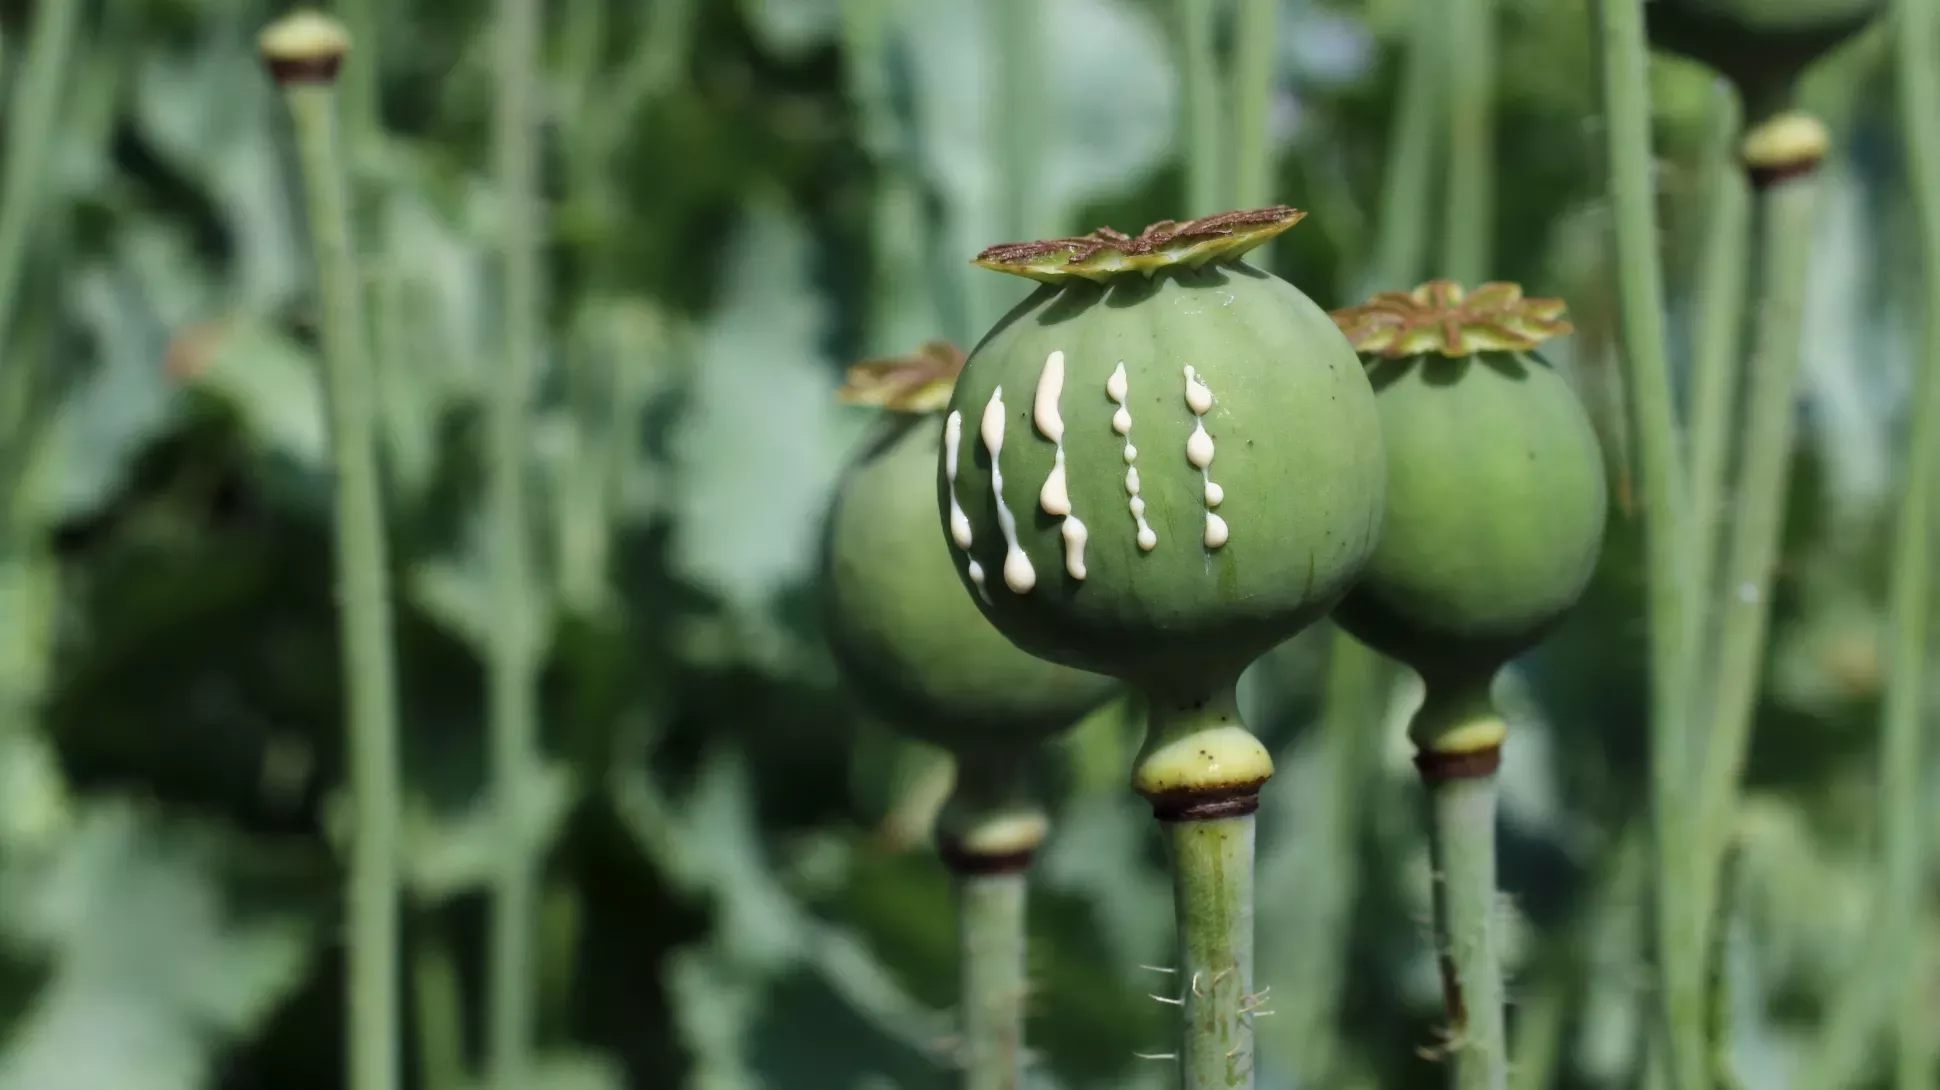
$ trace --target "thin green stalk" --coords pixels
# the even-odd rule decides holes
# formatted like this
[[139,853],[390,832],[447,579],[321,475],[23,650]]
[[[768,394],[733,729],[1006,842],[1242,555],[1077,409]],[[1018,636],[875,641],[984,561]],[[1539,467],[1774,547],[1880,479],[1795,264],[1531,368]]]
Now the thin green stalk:
[[1254,1085],[1254,1021],[1265,1000],[1265,991],[1254,989],[1254,831],[1259,789],[1273,773],[1271,756],[1243,726],[1232,682],[1195,697],[1152,694],[1147,739],[1134,771],[1133,786],[1150,800],[1165,832],[1171,864],[1179,962],[1174,979],[1179,994],[1162,1000],[1180,1007],[1180,1038],[1176,1053],[1181,1090],[1250,1090]]
[[1376,290],[1402,290],[1416,285],[1426,261],[1434,166],[1438,144],[1437,120],[1440,97],[1437,73],[1441,24],[1428,4],[1415,4],[1396,111],[1392,121],[1385,160],[1386,170],[1377,221],[1378,233],[1366,276],[1371,283],[1355,296],[1364,296]]
[[1598,25],[1607,150],[1616,223],[1616,257],[1630,429],[1643,508],[1649,637],[1651,789],[1656,865],[1654,888],[1659,1008],[1673,1090],[1700,1090],[1704,1080],[1701,918],[1689,902],[1691,830],[1686,648],[1693,644],[1691,597],[1694,587],[1685,526],[1686,501],[1664,338],[1663,300],[1652,177],[1647,54],[1641,0],[1599,0]]
[[1449,123],[1449,151],[1447,213],[1443,225],[1442,274],[1460,283],[1475,285],[1487,279],[1491,266],[1494,184],[1494,0],[1445,0]]
[[1564,1034],[1569,1024],[1570,1005],[1576,967],[1572,954],[1553,950],[1548,967],[1527,996],[1519,1000],[1509,1078],[1509,1090],[1546,1090],[1555,1085],[1562,1058]]
[[1497,801],[1496,771],[1505,728],[1490,699],[1488,677],[1460,679],[1427,678],[1425,697],[1410,726],[1409,735],[1419,749],[1417,763],[1427,796],[1427,821],[1433,870],[1433,916],[1448,1023],[1447,1032],[1456,1090],[1506,1090],[1509,1061],[1497,904],[1495,832]]
[[[1274,176],[1273,148],[1270,113],[1275,83],[1278,0],[1240,0],[1236,29],[1230,100],[1233,120],[1231,197],[1228,203],[1235,208],[1258,208],[1273,204]],[[1271,244],[1256,251],[1254,263],[1265,269],[1271,266]]]
[[1816,180],[1809,172],[1768,184],[1755,195],[1754,245],[1759,272],[1753,351],[1746,370],[1746,399],[1736,494],[1733,498],[1725,562],[1720,573],[1715,642],[1707,659],[1709,682],[1699,693],[1706,732],[1698,781],[1697,892],[1700,925],[1708,927],[1720,860],[1733,828],[1740,778],[1748,748],[1766,641],[1770,594],[1776,567],[1788,488],[1800,358],[1799,346],[1815,208]]
[[1233,175],[1234,208],[1254,208],[1270,204],[1273,187],[1272,134],[1270,112],[1274,90],[1278,0],[1241,0],[1236,27],[1232,88],[1234,128]]
[[1183,1028],[1179,1057],[1182,1089],[1253,1087],[1253,1016],[1262,997],[1253,992],[1253,912],[1254,814],[1233,817],[1167,822],[1166,837],[1174,878]]
[[[14,83],[7,116],[4,165],[0,165],[0,283],[0,346],[9,346],[9,334],[30,237],[42,219],[50,159],[65,77],[74,63],[73,56],[83,4],[77,0],[49,0],[36,6],[21,71]],[[0,417],[8,414],[0,404]]]
[[1735,151],[1739,124],[1734,94],[1721,90],[1706,163],[1710,181],[1704,207],[1704,231],[1698,265],[1696,296],[1698,308],[1693,339],[1691,394],[1692,502],[1692,555],[1697,568],[1696,586],[1704,591],[1704,601],[1712,600],[1726,476],[1728,449],[1737,398],[1740,340],[1744,317],[1749,230],[1748,194]]
[[963,1090],[1017,1090],[1022,1086],[1023,1014],[1026,991],[1026,875],[1021,872],[968,875],[958,881],[963,1079]]
[[1004,226],[1007,238],[1036,238],[1043,234],[1038,211],[1043,133],[1041,30],[1042,9],[1038,0],[995,0],[998,22],[998,99]]
[[466,1084],[462,986],[450,945],[438,921],[428,918],[423,933],[415,939],[410,957],[417,1022],[418,1069],[423,1090],[460,1090]]
[[1891,9],[1895,25],[1900,120],[1908,164],[1908,185],[1919,228],[1925,321],[1899,525],[1896,531],[1888,680],[1881,730],[1880,819],[1884,858],[1882,893],[1899,957],[1893,971],[1898,980],[1896,1090],[1925,1090],[1934,1084],[1934,1047],[1924,994],[1922,910],[1927,853],[1923,824],[1927,754],[1922,724],[1928,665],[1933,535],[1931,504],[1940,452],[1940,136],[1929,119],[1940,102],[1940,52],[1934,40],[1940,24],[1933,0],[1895,0]]
[[1186,160],[1186,219],[1221,212],[1226,191],[1223,168],[1225,151],[1216,52],[1216,0],[1178,0],[1179,36],[1183,82],[1183,126]]
[[1027,865],[1046,835],[1047,819],[1028,791],[1030,751],[1019,753],[964,754],[958,758],[953,791],[938,818],[938,846],[947,866],[957,875],[961,1041],[959,1057],[963,1090],[1019,1090],[1023,1083],[1025,1006],[1028,990],[1026,971]]
[[[334,531],[347,701],[347,733],[353,813],[349,890],[348,1067],[352,1090],[396,1090],[399,1078],[398,982],[399,798],[397,710],[385,536],[377,467],[372,365],[362,307],[333,85],[335,59],[325,51],[296,58],[317,67],[280,81],[293,120],[316,260],[336,485]],[[289,63],[293,54],[276,52],[275,28],[266,34],[265,49],[273,65]]]
[[537,765],[537,621],[529,556],[531,524],[526,493],[527,406],[540,347],[541,315],[538,219],[537,61],[541,28],[539,0],[500,0],[497,11],[498,54],[495,123],[496,171],[504,210],[501,236],[504,283],[502,369],[491,389],[489,412],[489,512],[493,527],[492,584],[497,616],[487,653],[492,788],[503,840],[493,887],[489,1017],[491,1083],[500,1090],[520,1090],[529,1084],[534,1032],[534,955],[538,865],[526,800]]
[[379,129],[377,88],[381,38],[377,30],[379,0],[335,0],[335,7],[356,47],[346,58],[340,79],[344,125],[350,136],[351,151],[355,153],[367,147]]

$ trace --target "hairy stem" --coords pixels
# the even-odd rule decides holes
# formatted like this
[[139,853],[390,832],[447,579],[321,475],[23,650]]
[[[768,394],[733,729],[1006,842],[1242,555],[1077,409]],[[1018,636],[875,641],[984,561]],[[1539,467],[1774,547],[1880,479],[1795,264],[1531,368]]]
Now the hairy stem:
[[1654,888],[1659,1014],[1673,1090],[1700,1090],[1704,1076],[1701,918],[1690,900],[1690,832],[1687,649],[1693,642],[1693,572],[1685,526],[1686,503],[1664,340],[1663,301],[1652,178],[1647,59],[1641,0],[1598,0],[1598,26],[1607,149],[1616,222],[1616,253],[1627,403],[1643,507],[1649,640],[1651,789],[1656,865]]
[[1740,338],[1744,317],[1749,229],[1748,194],[1734,148],[1739,127],[1734,95],[1721,90],[1706,166],[1710,179],[1703,213],[1705,224],[1698,262],[1697,313],[1693,339],[1691,394],[1692,556],[1697,567],[1696,586],[1702,589],[1705,601],[1712,600],[1729,444],[1737,396]]
[[343,659],[347,675],[349,774],[354,816],[350,855],[348,1035],[350,1086],[355,1090],[396,1090],[399,1076],[398,989],[398,730],[386,550],[376,462],[372,367],[359,292],[346,186],[338,142],[335,91],[328,83],[294,83],[283,89],[294,124],[316,256],[336,484],[334,530]]
[[1178,1055],[1181,1090],[1249,1090],[1254,1084],[1254,1018],[1265,997],[1253,987],[1254,828],[1260,788],[1273,773],[1271,756],[1242,724],[1232,681],[1196,696],[1152,693],[1147,739],[1134,771],[1134,787],[1151,801],[1166,834],[1172,869],[1179,960],[1176,979],[1181,1016]]
[[538,223],[537,58],[540,36],[540,0],[500,0],[496,16],[498,37],[495,160],[504,212],[501,237],[504,285],[501,371],[490,389],[488,495],[492,532],[491,578],[497,616],[487,653],[492,788],[502,840],[492,894],[489,1018],[490,1083],[500,1090],[521,1090],[529,1081],[534,1028],[534,954],[538,864],[526,794],[535,780],[537,677],[536,612],[529,555],[531,526],[526,487],[528,401],[541,338]]
[[1176,7],[1180,22],[1178,34],[1183,80],[1183,127],[1186,155],[1186,218],[1210,215],[1224,209],[1225,187],[1223,165],[1225,152],[1216,51],[1216,0],[1178,0]]
[[1739,782],[1748,749],[1768,626],[1770,591],[1778,558],[1793,442],[1801,330],[1817,182],[1808,170],[1764,185],[1755,195],[1754,233],[1758,278],[1753,351],[1746,370],[1747,397],[1725,562],[1720,574],[1715,644],[1707,658],[1709,683],[1700,693],[1707,731],[1698,781],[1697,891],[1700,927],[1709,926],[1720,860],[1735,821]]
[[1253,910],[1254,814],[1233,817],[1167,822],[1166,834],[1173,873],[1180,963],[1178,968],[1183,1014],[1179,1062],[1183,1089],[1253,1087],[1253,1016],[1263,998],[1253,992]]
[[1433,870],[1434,924],[1443,985],[1456,1090],[1506,1090],[1509,1059],[1498,929],[1495,838],[1497,798],[1496,774],[1505,728],[1490,699],[1488,678],[1427,679],[1426,695],[1409,728],[1418,750],[1417,764],[1427,795],[1427,819]]
[[1027,882],[1024,872],[965,875],[958,882],[961,989],[962,1085],[966,1090],[1017,1090],[1021,1086],[1026,939],[1025,914]]
[[1032,856],[1047,834],[1045,816],[1028,791],[1030,753],[998,752],[959,755],[954,789],[939,818],[939,851],[958,880],[962,1087],[966,1090],[1017,1090],[1022,1084],[1025,1008],[1028,986],[1026,975],[1026,872]]
[[1491,264],[1494,182],[1494,128],[1493,124],[1494,58],[1494,0],[1445,0],[1449,142],[1448,189],[1441,264],[1443,275],[1460,283],[1474,285],[1486,280]]
[[1438,146],[1436,122],[1440,100],[1437,72],[1441,24],[1428,5],[1415,4],[1411,10],[1411,24],[1397,106],[1389,133],[1373,256],[1365,273],[1368,283],[1355,293],[1357,298],[1382,290],[1403,290],[1420,281],[1427,251],[1434,165]]

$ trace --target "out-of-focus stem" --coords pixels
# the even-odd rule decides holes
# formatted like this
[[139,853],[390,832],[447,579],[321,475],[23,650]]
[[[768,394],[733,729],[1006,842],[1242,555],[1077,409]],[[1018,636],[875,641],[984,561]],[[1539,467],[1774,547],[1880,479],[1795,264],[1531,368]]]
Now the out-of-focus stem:
[[465,1063],[462,986],[447,938],[436,920],[426,920],[425,933],[415,938],[410,958],[417,1017],[416,1037],[421,1085],[426,1090],[461,1090],[465,1082]]
[[1455,679],[1427,678],[1425,697],[1408,732],[1419,749],[1416,761],[1427,796],[1427,818],[1433,871],[1434,920],[1456,1090],[1506,1090],[1509,1062],[1497,905],[1495,826],[1497,795],[1496,775],[1505,728],[1491,701],[1488,677]]
[[336,0],[335,6],[356,48],[346,57],[341,78],[343,115],[352,155],[366,148],[379,129],[378,84],[381,41],[377,28],[379,0]]
[[[42,217],[50,151],[59,112],[63,81],[70,69],[83,4],[78,0],[52,0],[36,5],[21,70],[12,86],[5,134],[4,163],[0,163],[0,347],[7,344],[30,236]],[[7,416],[6,405],[0,405],[0,418]]]
[[1186,177],[1186,219],[1221,212],[1226,192],[1224,164],[1225,151],[1216,52],[1216,0],[1177,0],[1184,106],[1183,128]]
[[501,365],[490,392],[488,494],[492,532],[491,578],[497,616],[487,650],[492,791],[502,839],[492,897],[489,1015],[490,1082],[498,1090],[521,1090],[529,1083],[533,1042],[538,848],[532,841],[528,796],[537,763],[537,622],[530,557],[532,527],[526,490],[528,403],[541,340],[538,215],[537,62],[541,25],[539,0],[500,0],[496,15],[498,37],[495,164],[503,210],[501,237],[503,278]]
[[264,32],[263,51],[290,110],[307,201],[323,316],[321,328],[336,484],[334,523],[342,648],[348,694],[347,729],[353,818],[349,889],[349,972],[347,1034],[351,1090],[395,1090],[399,1080],[398,919],[399,870],[397,854],[399,817],[398,728],[386,550],[377,466],[372,366],[360,296],[347,186],[339,143],[335,77],[345,46],[340,26],[295,15]]
[[1744,317],[1749,229],[1747,190],[1735,151],[1739,124],[1733,95],[1721,90],[1706,166],[1709,177],[1696,290],[1697,312],[1693,340],[1691,393],[1692,555],[1697,568],[1696,585],[1704,590],[1704,602],[1712,601],[1729,445],[1736,401],[1740,338]]
[[1028,990],[1026,954],[1027,869],[1047,830],[1047,819],[1028,791],[1028,769],[1033,753],[997,752],[959,755],[953,791],[938,819],[938,846],[945,863],[957,877],[961,1030],[960,1085],[966,1090],[1018,1090],[1023,1084],[1025,1003]]
[[[1813,170],[1827,149],[1824,127],[1805,115],[1781,114],[1748,131],[1746,163],[1755,187],[1754,238],[1758,275],[1753,351],[1747,367],[1745,415],[1724,567],[1720,573],[1715,644],[1707,661],[1709,682],[1696,692],[1706,732],[1697,791],[1697,892],[1700,928],[1709,926],[1721,858],[1731,835],[1765,649],[1770,593],[1778,558],[1793,441],[1801,331],[1816,192]],[[1784,147],[1779,157],[1766,159],[1758,149],[1772,126],[1796,127],[1804,137],[1799,149]]]
[[1434,163],[1439,145],[1436,117],[1440,98],[1437,71],[1441,23],[1427,4],[1415,4],[1411,13],[1411,23],[1396,111],[1390,128],[1375,244],[1366,277],[1369,282],[1357,296],[1380,290],[1399,290],[1420,282],[1427,246]]
[[1443,225],[1442,273],[1463,284],[1477,284],[1488,278],[1491,261],[1494,184],[1494,137],[1493,114],[1494,72],[1494,0],[1444,0],[1449,111],[1449,151],[1447,212]]
[[[1255,208],[1273,204],[1273,147],[1270,113],[1274,89],[1278,0],[1240,0],[1236,27],[1231,99],[1233,116],[1232,197],[1227,203],[1236,208]],[[1261,267],[1270,267],[1270,250],[1252,259]]]
[[1932,112],[1940,106],[1940,49],[1934,40],[1940,25],[1933,0],[1894,0],[1891,10],[1895,26],[1900,123],[1908,164],[1908,183],[1919,231],[1925,318],[1900,522],[1896,535],[1891,617],[1889,678],[1882,725],[1880,806],[1884,859],[1882,890],[1899,957],[1894,961],[1897,1042],[1894,1086],[1899,1090],[1926,1090],[1934,1085],[1934,1044],[1924,988],[1923,891],[1927,852],[1923,821],[1927,753],[1922,724],[1928,662],[1931,588],[1930,556],[1933,548],[1932,501],[1940,458],[1940,135],[1931,123]]
[[1693,646],[1693,566],[1688,552],[1687,505],[1665,349],[1662,289],[1653,191],[1647,56],[1641,0],[1598,0],[1598,28],[1607,151],[1616,224],[1618,282],[1630,430],[1643,509],[1649,634],[1651,790],[1656,863],[1654,891],[1660,1014],[1673,1090],[1701,1090],[1704,1078],[1701,918],[1691,897],[1691,847],[1689,703],[1687,648]]

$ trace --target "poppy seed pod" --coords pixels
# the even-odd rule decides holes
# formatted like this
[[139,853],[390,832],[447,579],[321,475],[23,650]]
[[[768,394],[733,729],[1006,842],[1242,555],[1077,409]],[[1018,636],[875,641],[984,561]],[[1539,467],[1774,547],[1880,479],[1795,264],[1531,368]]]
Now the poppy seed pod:
[[1883,0],[1655,0],[1645,6],[1648,33],[1654,46],[1698,60],[1733,81],[1746,97],[1751,121],[1763,120],[1764,104],[1790,87],[1807,67],[1853,36],[1884,9]]
[[1102,703],[1117,689],[1111,679],[1047,662],[1018,649],[981,617],[960,586],[935,515],[933,477],[941,436],[939,413],[962,362],[961,351],[938,342],[911,359],[864,363],[852,369],[844,397],[890,409],[859,457],[845,471],[828,517],[823,557],[824,616],[835,657],[856,690],[873,710],[902,731],[960,754],[1006,753],[1038,743]]
[[1534,644],[1580,597],[1600,556],[1607,506],[1603,459],[1590,420],[1567,382],[1532,351],[1541,341],[1569,331],[1560,301],[1523,298],[1517,285],[1494,282],[1468,292],[1445,280],[1407,292],[1382,293],[1368,304],[1336,312],[1335,318],[1368,362],[1387,447],[1388,484],[1381,542],[1359,581],[1335,611],[1335,619],[1357,638],[1429,677],[1489,678],[1504,662]]
[[1135,238],[1106,228],[1087,236],[991,248],[977,264],[1039,281],[1042,286],[995,325],[971,355],[949,403],[935,489],[957,569],[987,617],[1021,647],[1052,660],[1125,678],[1155,693],[1199,695],[1228,684],[1258,655],[1319,617],[1346,590],[1375,544],[1383,485],[1383,450],[1371,390],[1350,345],[1321,309],[1291,284],[1242,262],[1245,252],[1292,226],[1303,214],[1284,207],[1155,224]]

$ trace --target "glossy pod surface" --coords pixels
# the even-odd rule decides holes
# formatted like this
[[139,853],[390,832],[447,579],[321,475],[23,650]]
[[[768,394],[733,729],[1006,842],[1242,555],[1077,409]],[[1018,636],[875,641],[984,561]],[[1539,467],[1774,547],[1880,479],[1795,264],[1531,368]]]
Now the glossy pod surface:
[[935,494],[968,598],[1020,646],[1047,658],[1112,674],[1152,687],[1202,685],[1207,677],[1236,676],[1253,658],[1325,612],[1348,587],[1376,543],[1386,473],[1373,394],[1353,349],[1322,310],[1292,285],[1235,259],[1046,284],[1003,319],[974,351],[951,397],[944,452],[935,465]]

